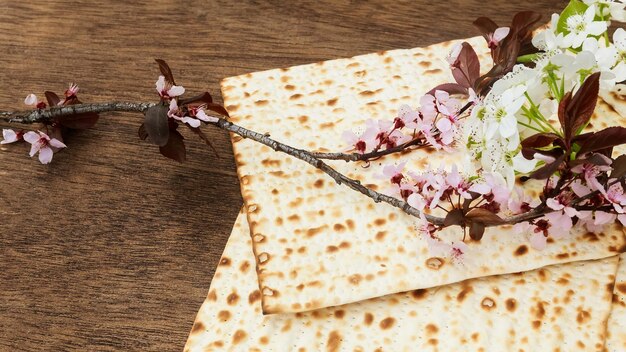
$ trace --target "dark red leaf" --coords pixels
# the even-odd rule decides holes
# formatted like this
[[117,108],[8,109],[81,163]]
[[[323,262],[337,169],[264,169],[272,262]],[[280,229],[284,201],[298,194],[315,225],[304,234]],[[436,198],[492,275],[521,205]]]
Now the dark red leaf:
[[484,234],[485,230],[485,224],[478,222],[475,221],[470,224],[469,228],[469,232],[470,238],[476,241],[480,241],[482,238]]
[[561,154],[553,163],[547,164],[533,172],[529,177],[535,179],[546,179],[553,175],[558,169],[561,165],[565,159],[565,154]]
[[180,99],[178,103],[179,105],[180,106],[188,104],[200,102],[203,103],[213,103],[213,100],[209,92],[205,92],[203,93],[198,95],[190,98],[184,99]]
[[517,13],[514,17],[512,21],[511,27],[511,32],[515,35],[518,42],[523,43],[532,39],[532,31],[537,25],[542,18],[541,14],[533,11],[522,11]]
[[51,91],[45,91],[44,94],[48,103],[49,106],[52,107],[57,106],[60,101],[60,99],[57,94]]
[[567,112],[567,108],[570,103],[572,99],[572,92],[567,92],[562,98],[559,104],[558,109],[558,114],[559,122],[563,130],[566,130],[567,119],[566,118]]
[[480,65],[478,57],[472,46],[466,42],[462,42],[462,48],[456,62],[452,66],[452,74],[458,84],[466,88],[470,88],[474,86],[475,81],[480,77]]
[[58,120],[59,123],[65,127],[72,129],[87,129],[93,127],[97,122],[100,116],[96,113],[82,113],[82,114],[60,117]]
[[613,172],[610,174],[610,178],[618,178],[623,177],[626,173],[626,155],[620,155],[620,156],[616,158],[612,164]]
[[175,83],[173,75],[169,66],[164,60],[160,59],[155,59],[159,67],[161,74],[165,77],[166,81],[170,82],[173,86]]
[[494,21],[487,17],[478,17],[473,23],[473,24],[481,33],[486,40],[489,40],[489,35],[495,32],[495,30],[500,27],[494,22]]
[[521,144],[523,148],[540,148],[548,146],[552,144],[556,140],[562,138],[554,133],[538,133],[523,140]]
[[428,92],[426,94],[434,95],[435,91],[439,90],[444,91],[452,95],[457,94],[467,95],[468,93],[468,89],[456,83],[444,83],[446,84],[441,84],[432,89]]
[[168,143],[170,131],[167,114],[169,109],[162,103],[161,103],[148,108],[145,113],[144,126],[146,132],[150,138],[151,142],[159,146],[163,146]]
[[186,150],[183,137],[177,130],[172,130],[169,134],[169,138],[166,144],[160,147],[159,149],[162,155],[181,163],[186,160]]
[[474,208],[466,214],[466,218],[473,222],[479,222],[485,225],[498,225],[503,223],[503,220],[499,216],[492,212],[486,209],[482,208]]
[[603,149],[617,146],[626,143],[626,127],[615,126],[613,127],[609,127],[603,130],[594,133],[584,141],[579,143],[582,146],[578,153],[583,154],[589,152],[598,151]]
[[214,103],[210,103],[206,104],[206,109],[217,113],[224,116],[229,117],[229,115],[226,109],[221,105]]
[[591,75],[587,78],[567,105],[565,113],[565,123],[564,130],[566,142],[570,141],[579,131],[583,127],[588,123],[594,111],[598,99],[599,87],[599,82],[600,72]]
[[444,220],[444,221],[443,225],[447,227],[447,226],[456,225],[460,225],[464,223],[464,215],[462,210],[460,209],[451,209],[453,210],[449,211]]
[[141,140],[145,140],[148,136],[148,134],[145,128],[145,124],[142,123],[139,128],[138,131],[138,135]]

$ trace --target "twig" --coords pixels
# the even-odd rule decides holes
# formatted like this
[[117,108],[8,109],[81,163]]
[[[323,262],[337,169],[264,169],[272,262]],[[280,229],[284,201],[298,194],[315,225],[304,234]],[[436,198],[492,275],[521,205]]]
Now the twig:
[[422,138],[415,138],[411,140],[395,147],[382,150],[378,150],[367,153],[359,154],[361,153],[333,153],[311,152],[311,155],[319,159],[352,161],[368,161],[382,157],[391,154],[401,152],[412,146],[417,146],[416,150],[423,147],[428,147]]
[[[414,139],[399,146],[382,151],[373,152],[368,154],[318,153],[292,147],[277,141],[263,134],[245,128],[219,117],[217,122],[209,123],[222,129],[236,134],[244,138],[248,138],[271,148],[299,159],[321,170],[335,180],[338,184],[342,184],[378,202],[385,202],[401,210],[410,215],[417,217],[421,217],[421,212],[404,201],[400,199],[382,194],[363,185],[357,180],[347,177],[324,162],[322,159],[342,160],[351,161],[366,160],[373,157],[378,157],[401,151],[405,148],[415,145],[422,147],[419,143],[420,139]],[[110,103],[79,104],[67,106],[18,112],[0,112],[0,121],[11,123],[30,124],[51,122],[54,118],[92,112],[112,112],[116,111],[131,112],[143,112],[157,103],[110,102]],[[507,224],[514,224],[539,218],[552,210],[542,204],[530,212],[505,218],[501,224],[486,224],[486,227]],[[443,218],[424,213],[426,220],[434,225],[442,226],[444,222]]]

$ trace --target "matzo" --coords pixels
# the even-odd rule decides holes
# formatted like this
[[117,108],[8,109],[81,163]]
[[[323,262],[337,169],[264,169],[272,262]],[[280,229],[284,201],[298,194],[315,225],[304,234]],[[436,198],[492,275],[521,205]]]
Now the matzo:
[[604,348],[605,325],[609,310],[618,257],[552,266],[525,273],[475,279],[442,287],[396,294],[342,306],[301,313],[264,315],[262,311],[249,230],[245,216],[240,214],[216,271],[207,297],[198,314],[185,347],[186,352],[207,351],[401,351],[482,351],[486,352],[519,351],[600,351]]
[[606,343],[606,350],[610,352],[621,352],[626,351],[626,253],[619,256],[619,264],[614,289],[614,293],[611,313],[607,324],[608,330],[608,335]]
[[[608,233],[597,235],[574,231],[570,237],[549,243],[544,251],[530,249],[527,237],[513,232],[510,227],[488,229],[481,243],[470,244],[470,257],[463,266],[430,256],[425,242],[416,234],[414,218],[386,204],[376,204],[368,198],[334,182],[320,171],[290,156],[278,153],[255,142],[233,136],[233,146],[256,254],[264,313],[296,312],[349,303],[393,293],[437,286],[482,276],[531,270],[551,264],[608,257],[625,250],[625,237],[621,227],[614,227]],[[364,125],[367,119],[391,119],[400,104],[418,105],[419,97],[437,84],[453,81],[445,57],[457,40],[424,48],[390,51],[296,67],[259,72],[225,79],[222,83],[224,100],[234,122],[296,147],[324,151],[339,151],[346,147],[340,136],[342,131]],[[406,155],[393,155],[372,163],[368,169],[357,163],[330,162],[336,169],[369,185],[381,184],[373,175],[380,173],[382,164],[395,162],[402,158],[409,161],[408,169],[421,170],[428,164],[437,166],[459,160],[462,152],[455,154],[418,150]],[[468,39],[477,50],[483,64],[489,60],[483,38]],[[459,239],[463,231],[453,227],[442,234],[449,239]]]

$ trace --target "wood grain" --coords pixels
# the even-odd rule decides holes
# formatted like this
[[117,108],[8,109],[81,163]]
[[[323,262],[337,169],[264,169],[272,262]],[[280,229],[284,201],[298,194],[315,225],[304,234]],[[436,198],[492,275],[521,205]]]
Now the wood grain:
[[[225,133],[208,128],[221,156],[217,159],[204,144],[188,134],[188,162],[180,165],[161,157],[154,147],[140,141],[135,135],[141,116],[119,113],[106,115],[96,128],[67,137],[68,149],[56,155],[52,164],[47,167],[28,157],[26,145],[3,146],[0,151],[0,350],[181,351],[196,313],[207,292],[210,280],[241,203],[230,144]],[[2,54],[0,110],[23,108],[21,102],[29,92],[62,91],[71,80],[79,83],[84,102],[101,102],[111,100],[149,101],[156,99],[154,88],[157,72],[154,57],[168,60],[179,82],[192,92],[208,89],[219,98],[218,83],[222,78],[243,73],[356,55],[386,49],[415,47],[477,34],[470,22],[479,15],[487,15],[506,25],[514,12],[531,7],[547,16],[565,5],[565,1],[540,0],[531,4],[497,0],[411,1],[368,2],[364,1],[186,1],[49,1],[20,3],[2,0],[0,10],[0,50]]]

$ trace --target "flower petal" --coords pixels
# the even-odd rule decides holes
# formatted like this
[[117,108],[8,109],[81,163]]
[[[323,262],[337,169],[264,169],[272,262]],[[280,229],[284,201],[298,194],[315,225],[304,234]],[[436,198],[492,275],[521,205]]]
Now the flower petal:
[[161,74],[156,82],[156,89],[160,95],[163,90],[164,90],[166,84],[165,81],[165,77],[162,75]]
[[55,138],[53,138],[49,141],[49,145],[53,147],[61,149],[62,148],[66,148],[67,146],[62,142]]
[[181,95],[184,94],[185,90],[184,87],[180,86],[172,86],[167,92],[169,97],[176,97]]
[[196,128],[200,126],[201,125],[201,121],[197,119],[190,117],[185,116],[185,117],[182,118],[182,121],[192,127]]
[[34,144],[38,142],[40,138],[40,135],[37,133],[33,131],[28,131],[30,132],[25,133],[23,137],[23,139],[27,142],[31,144]]
[[24,104],[30,106],[37,105],[38,100],[37,99],[36,95],[31,93],[32,94],[27,95],[24,101]]
[[10,129],[3,129],[3,141],[0,142],[0,144],[5,144],[12,143],[18,141],[17,133],[14,131]]
[[51,162],[53,156],[53,152],[51,148],[47,146],[43,146],[39,151],[39,161],[43,164],[47,164]]

